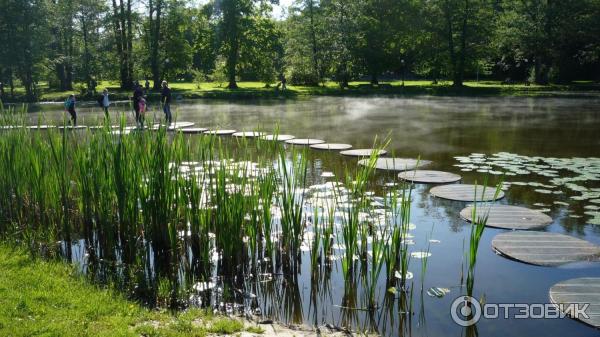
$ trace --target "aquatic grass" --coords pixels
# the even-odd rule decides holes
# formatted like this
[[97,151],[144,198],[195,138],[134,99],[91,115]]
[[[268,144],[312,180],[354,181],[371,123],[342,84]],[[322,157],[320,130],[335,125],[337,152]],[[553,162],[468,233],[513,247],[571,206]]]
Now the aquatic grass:
[[[483,215],[479,215],[477,212],[477,183],[475,183],[475,201],[472,207],[472,224],[469,239],[469,245],[467,263],[467,277],[466,281],[467,295],[472,297],[474,288],[475,274],[475,266],[476,266],[479,244],[488,220],[489,214],[489,207]],[[502,182],[499,182],[496,188],[493,200],[497,198],[501,191]],[[487,177],[486,175],[482,189],[482,203],[487,185]]]
[[298,255],[304,228],[304,189],[306,185],[306,180],[308,168],[305,152],[299,153],[293,148],[289,162],[286,158],[286,152],[280,150],[278,167],[281,181],[279,203],[282,212],[281,225],[283,240],[283,252],[292,256],[291,261],[292,270],[296,270],[296,256]]

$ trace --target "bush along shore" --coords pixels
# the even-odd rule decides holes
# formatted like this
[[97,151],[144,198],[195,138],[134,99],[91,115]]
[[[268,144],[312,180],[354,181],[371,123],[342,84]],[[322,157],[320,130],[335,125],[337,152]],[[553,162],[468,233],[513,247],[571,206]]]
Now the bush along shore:
[[[318,86],[289,85],[285,91],[274,85],[268,86],[260,82],[238,82],[238,89],[227,89],[223,84],[209,83],[175,82],[171,84],[174,97],[184,99],[242,99],[285,98],[290,99],[317,96],[358,96],[381,95],[403,95],[407,96],[424,95],[453,96],[517,96],[540,97],[581,97],[598,95],[600,91],[600,84],[591,82],[575,82],[571,84],[541,85],[507,84],[497,81],[465,82],[464,86],[458,87],[452,86],[450,82],[440,82],[434,85],[430,81],[412,80],[403,82],[399,81],[382,82],[377,85],[373,85],[368,82],[350,82],[348,87],[342,88],[336,82],[326,82]],[[50,89],[45,86],[40,86],[37,101],[42,102],[62,102],[71,94],[76,94],[78,99],[95,102],[103,89],[109,89],[111,100],[128,100],[133,93],[121,90],[116,82],[103,81],[98,84],[97,93],[91,93],[84,91],[58,91]],[[4,103],[18,103],[27,101],[23,90],[18,88],[12,97],[7,92],[3,99]],[[160,101],[160,93],[156,91],[149,91],[146,95],[149,100]]]

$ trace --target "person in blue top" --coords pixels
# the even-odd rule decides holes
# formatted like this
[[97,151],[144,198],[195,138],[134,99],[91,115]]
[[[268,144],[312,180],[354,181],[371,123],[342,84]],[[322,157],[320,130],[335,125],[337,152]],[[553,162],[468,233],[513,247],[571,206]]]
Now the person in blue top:
[[65,110],[70,114],[71,118],[70,123],[72,123],[72,126],[76,126],[77,118],[77,116],[75,108],[76,101],[75,99],[75,95],[71,94],[67,100],[65,102]]
[[99,97],[98,102],[100,106],[104,111],[105,115],[105,118],[109,118],[109,110],[110,104],[109,93],[107,89],[104,89],[102,95]]

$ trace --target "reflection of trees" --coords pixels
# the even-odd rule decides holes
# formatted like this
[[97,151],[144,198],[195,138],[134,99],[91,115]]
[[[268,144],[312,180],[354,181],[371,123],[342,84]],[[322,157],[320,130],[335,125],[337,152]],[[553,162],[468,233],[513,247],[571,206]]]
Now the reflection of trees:
[[[423,188],[416,191],[418,193],[412,193],[415,197],[413,204],[423,211],[424,218],[428,220],[438,219],[448,223],[449,226],[453,232],[460,232],[467,225],[465,221],[460,218],[459,213],[466,205],[464,202],[460,202],[442,199],[431,196],[428,188]],[[418,221],[421,219],[411,220],[412,221]]]

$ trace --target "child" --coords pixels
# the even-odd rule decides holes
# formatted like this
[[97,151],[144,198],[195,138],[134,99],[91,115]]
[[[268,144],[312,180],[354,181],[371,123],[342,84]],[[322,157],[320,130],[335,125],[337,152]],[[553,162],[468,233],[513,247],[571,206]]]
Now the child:
[[147,109],[147,103],[144,97],[140,97],[139,102],[138,100],[139,116],[140,114],[139,120],[141,128],[143,128],[144,121],[145,117],[146,107]]

